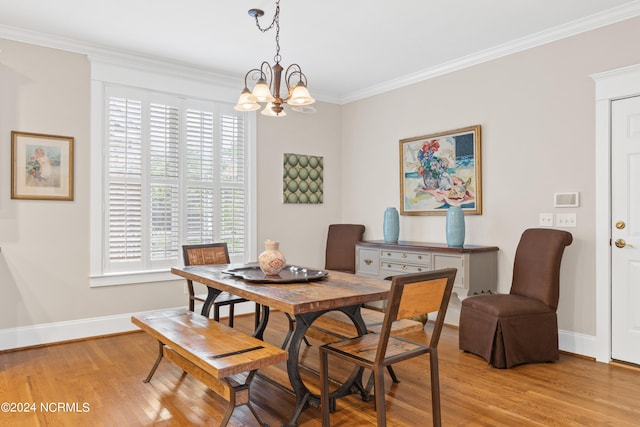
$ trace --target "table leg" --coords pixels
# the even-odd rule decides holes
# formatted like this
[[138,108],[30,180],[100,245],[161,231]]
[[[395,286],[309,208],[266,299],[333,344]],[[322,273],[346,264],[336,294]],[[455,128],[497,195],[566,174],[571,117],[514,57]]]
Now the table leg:
[[208,291],[208,293],[204,303],[203,304],[201,312],[201,316],[202,315],[206,317],[209,317],[210,310],[216,297],[221,293],[221,290],[216,289],[211,287],[207,287]]
[[[268,306],[261,305],[261,312],[259,321],[255,330],[253,336],[263,341],[263,334],[265,330],[268,323],[270,310]],[[201,314],[208,317],[212,306],[216,297],[221,293],[221,290],[216,289],[212,287],[208,287],[208,293],[202,308]]]
[[270,307],[263,305],[261,305],[261,313],[258,325],[253,334],[252,333],[253,337],[263,340],[263,334],[267,326],[269,318],[270,312]]
[[[299,359],[299,350],[308,329],[315,320],[322,315],[330,311],[338,311],[342,312],[350,318],[356,328],[359,335],[363,335],[367,332],[366,325],[361,315],[360,305],[355,305],[340,308],[310,313],[299,314],[295,316],[295,329],[288,350],[287,370],[290,382],[296,395],[296,406],[293,414],[286,426],[297,426],[297,420],[304,409],[305,409],[311,404],[317,407],[320,405],[320,397],[311,393],[304,383],[300,374]],[[363,368],[356,367],[348,379],[337,389],[330,396],[334,403],[335,399],[352,393],[356,391],[361,394],[365,393],[362,383],[362,378]]]

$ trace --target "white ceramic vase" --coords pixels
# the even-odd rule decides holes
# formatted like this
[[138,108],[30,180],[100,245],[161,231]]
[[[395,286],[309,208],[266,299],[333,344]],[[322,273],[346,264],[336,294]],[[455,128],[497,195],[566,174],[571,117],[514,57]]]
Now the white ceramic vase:
[[286,265],[286,260],[283,254],[279,250],[279,241],[265,240],[265,251],[261,253],[258,259],[259,266],[265,275],[278,275]]

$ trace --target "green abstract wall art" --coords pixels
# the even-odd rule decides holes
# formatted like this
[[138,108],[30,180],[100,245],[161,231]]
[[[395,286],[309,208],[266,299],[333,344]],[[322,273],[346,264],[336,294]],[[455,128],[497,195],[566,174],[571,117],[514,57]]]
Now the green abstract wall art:
[[283,203],[292,204],[319,204],[323,203],[323,157],[288,153],[283,154]]

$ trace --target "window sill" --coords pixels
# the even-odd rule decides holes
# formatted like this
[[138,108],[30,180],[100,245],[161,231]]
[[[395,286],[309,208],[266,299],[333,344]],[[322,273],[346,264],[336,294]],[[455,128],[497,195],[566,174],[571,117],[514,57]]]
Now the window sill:
[[90,276],[89,281],[90,287],[95,287],[114,286],[136,284],[160,282],[183,280],[168,270],[162,270],[160,271],[152,271],[134,272],[109,274]]

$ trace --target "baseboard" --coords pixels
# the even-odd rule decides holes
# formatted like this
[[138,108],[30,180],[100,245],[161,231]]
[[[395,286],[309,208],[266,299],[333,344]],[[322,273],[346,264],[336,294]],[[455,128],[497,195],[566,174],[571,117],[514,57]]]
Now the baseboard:
[[[93,337],[137,330],[136,326],[131,323],[131,316],[146,313],[144,312],[135,312],[108,316],[67,321],[4,329],[0,329],[0,351],[10,350]],[[244,313],[253,312],[254,308],[253,304],[243,303],[236,305],[235,312],[238,316]],[[227,313],[226,307],[222,307],[220,312],[221,318],[226,317]],[[172,308],[185,308],[181,306]],[[162,309],[173,309],[170,307]],[[198,306],[195,311],[199,311]]]
[[0,330],[0,351],[4,350],[15,349],[91,337],[129,331],[137,329],[137,327],[131,323],[130,318],[133,313],[125,314],[52,323],[6,329]]
[[575,332],[559,330],[559,349],[562,351],[595,359],[596,353],[596,337],[594,336],[577,333]]

